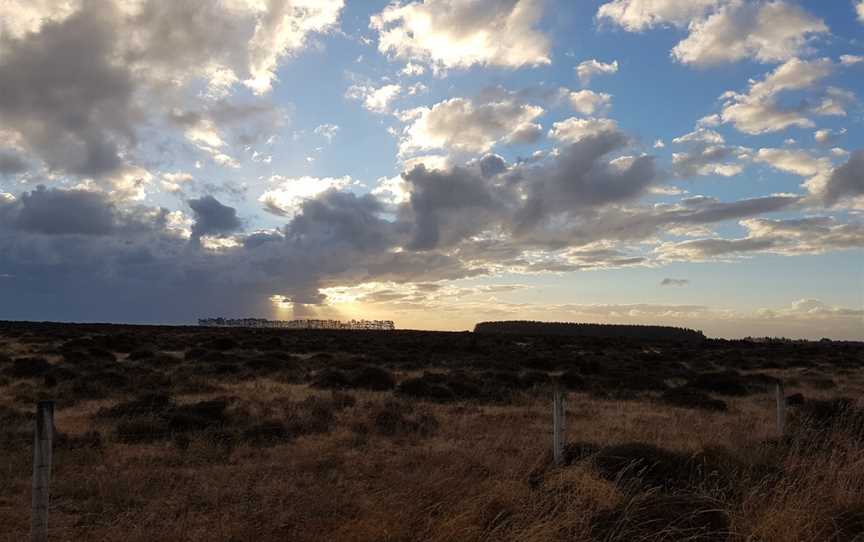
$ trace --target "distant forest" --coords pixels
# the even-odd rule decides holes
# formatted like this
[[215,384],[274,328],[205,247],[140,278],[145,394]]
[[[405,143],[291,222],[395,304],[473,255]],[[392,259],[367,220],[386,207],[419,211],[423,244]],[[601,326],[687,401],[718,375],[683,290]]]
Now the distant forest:
[[562,335],[580,337],[626,338],[652,340],[699,341],[705,340],[704,334],[700,331],[691,329],[666,326],[638,325],[624,325],[554,322],[524,321],[500,321],[496,322],[482,322],[475,325],[474,333],[502,333],[532,335]]

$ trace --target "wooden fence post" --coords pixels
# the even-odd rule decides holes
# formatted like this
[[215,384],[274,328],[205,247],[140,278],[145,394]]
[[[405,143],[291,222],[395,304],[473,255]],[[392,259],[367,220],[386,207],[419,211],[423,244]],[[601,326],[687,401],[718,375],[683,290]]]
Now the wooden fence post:
[[54,421],[53,423],[54,407],[54,401],[40,401],[37,406],[34,440],[34,451],[32,493],[31,542],[47,542],[49,491],[52,463]]
[[777,430],[781,438],[785,436],[786,406],[784,386],[782,381],[778,381],[776,385],[776,400],[777,422]]
[[560,387],[556,387],[554,391],[553,402],[553,460],[556,465],[561,465],[564,460],[563,454],[564,448],[565,433],[564,429],[565,425],[565,417],[564,394]]

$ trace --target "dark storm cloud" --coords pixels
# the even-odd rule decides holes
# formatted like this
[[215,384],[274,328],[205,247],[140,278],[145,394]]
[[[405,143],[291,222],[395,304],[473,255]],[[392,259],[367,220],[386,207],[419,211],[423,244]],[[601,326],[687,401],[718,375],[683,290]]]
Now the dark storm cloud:
[[194,214],[195,221],[192,228],[193,240],[205,235],[220,235],[233,233],[242,229],[242,223],[237,215],[236,209],[222,204],[212,196],[208,195],[197,199],[191,199],[187,201]]
[[104,195],[98,193],[79,190],[64,191],[40,186],[34,192],[22,194],[20,208],[14,223],[20,231],[48,234],[69,234],[102,235],[111,233],[115,226],[114,209],[113,205],[106,201]]
[[301,206],[301,211],[285,228],[288,241],[306,246],[333,247],[340,248],[346,246],[354,250],[374,252],[389,248],[393,243],[393,235],[392,224],[379,216],[384,209],[380,201],[371,195],[357,196],[353,193],[341,192],[331,189],[313,199],[305,201]]
[[525,170],[523,183],[527,196],[525,204],[516,216],[515,230],[519,233],[527,233],[542,221],[560,215],[631,200],[642,194],[657,177],[653,157],[647,156],[623,158],[613,162],[604,159],[608,154],[625,146],[626,138],[618,131],[605,131],[584,138],[562,149],[559,156],[549,163]]
[[28,164],[19,154],[0,150],[0,175],[13,175],[24,172],[29,168]]
[[412,239],[409,245],[414,250],[428,250],[443,246],[450,246],[470,235],[480,231],[497,218],[504,209],[487,180],[473,170],[465,167],[457,167],[447,170],[429,170],[422,164],[402,176],[411,190],[410,207],[413,213]]
[[142,206],[128,206],[120,209],[105,193],[78,189],[62,189],[50,188],[40,185],[33,191],[21,193],[16,199],[0,199],[0,231],[58,236],[69,235],[98,236],[118,235],[122,236],[156,231],[166,227],[168,213],[166,209]]
[[479,162],[481,173],[484,178],[490,178],[506,171],[506,163],[501,156],[494,154],[489,154],[482,157]]
[[854,197],[858,197],[864,195],[864,148],[853,152],[847,162],[833,171],[825,188],[824,199],[826,205],[833,205],[843,198]]
[[85,1],[85,8],[60,23],[47,23],[38,31],[19,38],[0,37],[3,52],[0,56],[0,124],[21,134],[27,148],[54,170],[77,175],[98,177],[118,170],[124,162],[119,155],[122,147],[134,141],[135,106],[132,99],[134,87],[130,71],[112,58],[116,36],[111,24],[112,6]]

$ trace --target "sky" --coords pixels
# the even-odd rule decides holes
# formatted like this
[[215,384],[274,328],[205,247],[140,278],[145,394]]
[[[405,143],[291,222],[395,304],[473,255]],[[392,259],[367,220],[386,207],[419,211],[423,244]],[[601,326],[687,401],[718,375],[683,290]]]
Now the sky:
[[203,317],[393,319],[399,328],[464,330],[480,321],[513,319],[674,325],[695,328],[715,337],[772,336],[864,340],[864,0],[187,0],[7,0],[0,4],[0,319],[190,324]]

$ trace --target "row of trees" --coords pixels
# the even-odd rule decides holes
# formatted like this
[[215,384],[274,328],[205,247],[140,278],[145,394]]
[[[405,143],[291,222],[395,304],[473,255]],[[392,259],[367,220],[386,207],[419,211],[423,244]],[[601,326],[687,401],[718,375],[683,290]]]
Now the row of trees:
[[482,322],[475,325],[474,333],[506,333],[530,335],[562,335],[580,337],[626,338],[652,340],[699,341],[705,340],[704,334],[700,331],[692,329],[667,326],[639,325],[625,325],[559,322],[517,321],[499,321],[495,322]]

